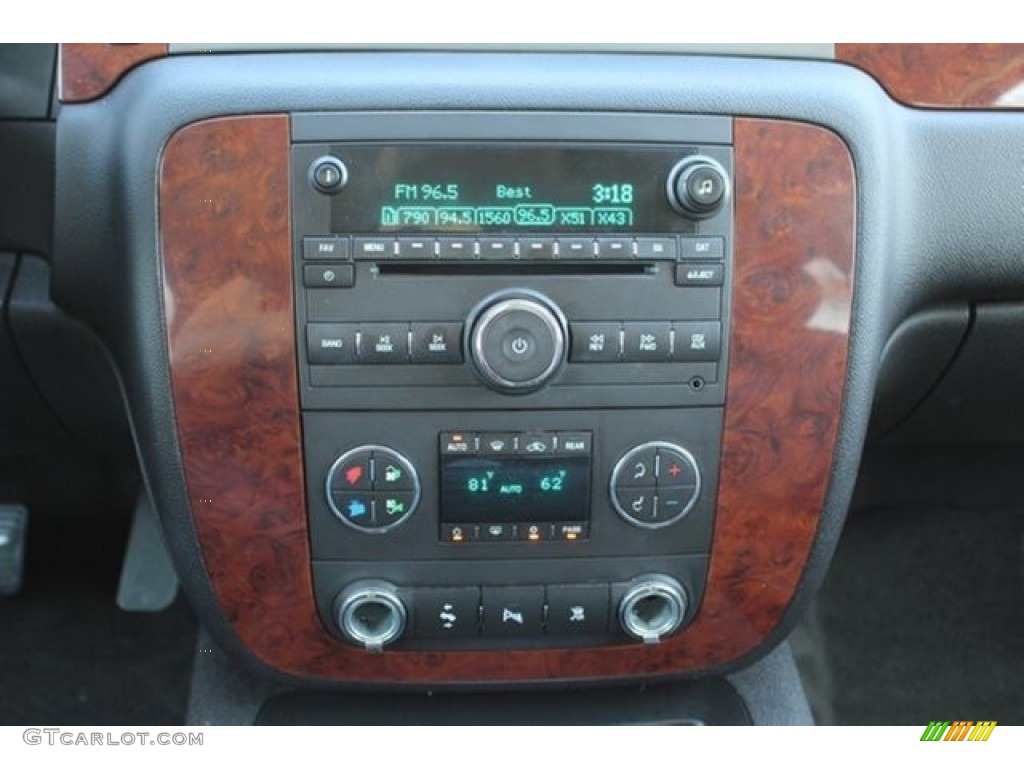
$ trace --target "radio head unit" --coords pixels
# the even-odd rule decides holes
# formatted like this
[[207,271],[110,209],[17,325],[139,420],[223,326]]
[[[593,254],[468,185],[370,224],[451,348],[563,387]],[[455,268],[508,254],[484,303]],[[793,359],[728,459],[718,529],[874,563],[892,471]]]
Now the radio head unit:
[[692,620],[703,590],[715,507],[728,349],[732,227],[730,144],[555,141],[335,141],[292,145],[294,267],[306,468],[315,589],[321,616],[336,636],[372,650],[540,647],[655,642]]

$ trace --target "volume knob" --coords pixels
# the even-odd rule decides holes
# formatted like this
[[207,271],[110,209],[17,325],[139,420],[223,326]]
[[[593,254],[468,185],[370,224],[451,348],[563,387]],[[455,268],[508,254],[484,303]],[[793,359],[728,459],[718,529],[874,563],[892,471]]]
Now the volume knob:
[[507,394],[522,394],[532,392],[545,385],[558,371],[566,356],[566,320],[556,305],[540,294],[530,291],[509,291],[492,295],[480,305],[470,317],[472,328],[468,341],[468,354],[480,379],[491,388]]
[[718,162],[705,156],[697,155],[686,158],[678,163],[669,174],[667,193],[669,202],[676,211],[689,218],[706,218],[712,215],[726,203],[729,193],[728,174]]

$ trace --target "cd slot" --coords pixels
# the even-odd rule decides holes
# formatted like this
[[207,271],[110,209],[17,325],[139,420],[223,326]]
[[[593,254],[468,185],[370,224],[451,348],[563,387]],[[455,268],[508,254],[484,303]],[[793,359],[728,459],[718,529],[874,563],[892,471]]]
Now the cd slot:
[[378,262],[376,266],[379,276],[518,276],[529,275],[552,276],[607,275],[637,275],[654,274],[658,267],[652,263],[597,263],[589,262],[561,263],[518,261],[510,262],[490,262],[474,261],[465,263],[427,262],[418,263],[402,262]]

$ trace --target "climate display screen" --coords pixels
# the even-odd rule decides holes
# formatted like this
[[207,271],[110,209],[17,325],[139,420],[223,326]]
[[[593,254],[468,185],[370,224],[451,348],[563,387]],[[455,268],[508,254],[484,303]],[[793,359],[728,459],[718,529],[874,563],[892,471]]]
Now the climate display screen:
[[410,232],[483,233],[604,231],[611,232],[661,232],[686,231],[693,226],[671,211],[665,193],[668,174],[683,154],[679,149],[657,147],[588,149],[527,146],[461,144],[457,146],[434,145],[386,146],[353,145],[332,147],[332,152],[345,163],[350,175],[347,187],[332,199],[332,230],[340,232],[392,233]]
[[442,460],[442,488],[441,523],[477,524],[537,522],[582,522],[589,519],[590,478],[590,459],[586,456],[531,458],[524,457],[444,456]]

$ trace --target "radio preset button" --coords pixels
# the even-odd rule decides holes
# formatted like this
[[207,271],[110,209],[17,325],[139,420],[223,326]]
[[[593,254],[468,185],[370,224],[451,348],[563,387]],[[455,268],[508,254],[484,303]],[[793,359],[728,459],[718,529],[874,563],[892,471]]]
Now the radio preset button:
[[555,257],[555,238],[524,238],[519,241],[520,256],[524,259],[549,259]]
[[461,363],[463,359],[461,341],[462,323],[411,323],[412,341],[411,358],[414,363],[441,364]]
[[619,323],[603,322],[575,322],[570,324],[571,341],[570,362],[617,362],[620,357],[620,333],[621,327]]
[[348,237],[304,237],[302,242],[303,254],[303,259],[319,259],[346,260],[350,258],[349,241]]
[[340,265],[304,265],[303,278],[305,287],[327,287],[348,288],[354,286],[355,280],[354,264],[342,264]]
[[512,239],[502,238],[480,238],[478,242],[480,259],[511,259],[516,258],[516,241]]
[[402,237],[397,239],[395,243],[395,255],[401,259],[433,259],[437,256],[435,245],[435,240],[430,238]]
[[598,238],[596,241],[596,254],[598,258],[605,259],[619,259],[621,260],[633,258],[633,242],[631,238]]
[[590,238],[559,238],[558,245],[557,255],[559,259],[591,259],[595,257],[595,241]]
[[408,363],[409,355],[408,337],[409,333],[408,326],[404,324],[364,324],[359,327],[361,335],[359,356],[361,362],[376,364]]
[[623,354],[622,358],[624,362],[667,362],[671,356],[671,324],[667,322],[627,322],[622,325],[624,330],[623,341]]
[[476,241],[472,238],[440,238],[438,241],[438,254],[441,259],[471,259],[476,258]]
[[309,324],[306,329],[307,333],[307,349],[309,364],[314,365],[328,365],[351,364],[356,362],[357,325],[353,324]]

